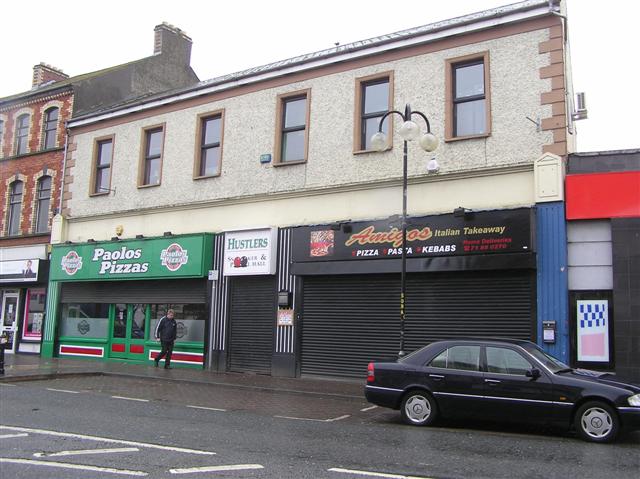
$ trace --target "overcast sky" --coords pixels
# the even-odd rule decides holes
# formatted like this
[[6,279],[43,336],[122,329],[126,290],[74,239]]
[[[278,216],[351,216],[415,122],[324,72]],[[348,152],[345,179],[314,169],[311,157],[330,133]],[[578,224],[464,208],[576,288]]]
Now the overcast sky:
[[[409,0],[394,2],[387,0],[296,0],[246,0],[242,2],[189,0],[113,0],[107,4],[83,0],[62,0],[58,2],[39,0],[3,2],[0,12],[0,39],[1,51],[0,98],[30,89],[33,65],[43,62],[61,69],[72,76],[146,57],[153,53],[153,27],[164,20],[182,29],[193,39],[192,66],[201,80],[332,47],[337,42],[344,44],[515,2],[507,0]],[[589,119],[578,122],[578,151],[589,151],[640,148],[635,116],[640,106],[637,53],[640,0],[567,0],[574,90],[586,92]]]

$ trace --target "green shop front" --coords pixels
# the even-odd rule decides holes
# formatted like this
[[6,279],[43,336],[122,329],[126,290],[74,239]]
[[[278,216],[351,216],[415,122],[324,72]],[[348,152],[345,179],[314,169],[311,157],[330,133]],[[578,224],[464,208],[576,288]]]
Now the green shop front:
[[49,291],[47,302],[47,318],[55,318],[46,322],[42,350],[42,357],[90,358],[100,360],[151,363],[160,350],[160,345],[154,336],[156,325],[169,308],[173,309],[178,323],[178,335],[173,352],[172,365],[202,368],[204,364],[205,339],[208,326],[210,297],[207,276],[213,262],[213,234],[195,234],[131,240],[54,245],[52,249]]

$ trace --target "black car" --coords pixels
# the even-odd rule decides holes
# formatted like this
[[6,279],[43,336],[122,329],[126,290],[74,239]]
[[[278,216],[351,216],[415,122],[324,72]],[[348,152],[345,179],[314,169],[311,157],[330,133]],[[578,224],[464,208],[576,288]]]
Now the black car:
[[621,428],[640,429],[640,386],[617,381],[614,375],[570,368],[529,341],[506,339],[472,339],[437,341],[394,362],[374,362],[369,364],[365,396],[370,403],[399,410],[405,423],[423,426],[432,424],[438,417],[470,417],[481,419],[554,425],[569,428],[573,426],[582,439],[597,442],[609,442],[615,439]]

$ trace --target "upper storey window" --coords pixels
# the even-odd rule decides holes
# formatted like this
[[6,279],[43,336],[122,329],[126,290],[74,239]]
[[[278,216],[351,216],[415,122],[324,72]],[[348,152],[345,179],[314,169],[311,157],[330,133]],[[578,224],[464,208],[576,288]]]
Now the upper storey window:
[[221,112],[200,117],[199,130],[199,148],[197,154],[194,175],[196,177],[208,177],[220,175],[221,166],[223,113]]
[[144,145],[143,156],[140,169],[139,186],[152,186],[159,185],[161,181],[162,160],[164,137],[164,125],[157,127],[152,127],[144,130]]
[[8,235],[12,236],[20,234],[20,225],[23,190],[23,182],[18,180],[17,180],[10,184],[9,193],[8,224]]
[[36,229],[36,233],[47,233],[49,226],[49,213],[51,200],[52,182],[52,176],[42,176],[38,182],[37,187],[37,200]]
[[[356,128],[355,151],[368,151],[372,150],[371,143],[371,137],[378,131],[381,118],[385,114],[392,108],[392,76],[390,72],[385,74],[369,77],[361,78],[356,81],[356,115],[357,121]],[[383,132],[388,133],[390,120],[388,117],[383,124]]]
[[447,61],[447,130],[446,135],[449,140],[490,135],[490,98],[488,68],[488,52],[481,54]]
[[110,190],[111,170],[113,151],[113,136],[110,137],[96,140],[94,152],[94,161],[92,194],[96,195],[101,194],[108,194]]
[[54,107],[46,110],[45,114],[44,123],[44,138],[43,143],[44,149],[56,148],[56,137],[58,121],[59,111],[58,107]]
[[308,143],[309,103],[310,90],[302,91],[279,96],[278,111],[277,117],[278,133],[276,140],[276,160],[277,164],[287,164],[307,161]]
[[24,154],[28,152],[28,141],[29,127],[30,117],[28,114],[24,114],[19,116],[16,122],[15,145],[15,151],[16,155]]

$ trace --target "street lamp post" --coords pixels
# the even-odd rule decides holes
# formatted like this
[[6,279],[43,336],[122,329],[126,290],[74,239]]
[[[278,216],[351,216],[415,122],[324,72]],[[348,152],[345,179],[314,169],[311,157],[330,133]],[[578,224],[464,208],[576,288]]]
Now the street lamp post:
[[[419,144],[425,151],[430,152],[436,149],[439,142],[436,136],[431,133],[429,119],[421,112],[412,110],[409,104],[406,104],[404,113],[394,110],[387,112],[380,120],[378,132],[373,135],[371,139],[372,148],[382,152],[387,146],[387,138],[382,129],[384,120],[392,114],[400,115],[404,122],[399,131],[400,135],[403,139],[403,177],[402,190],[403,194],[402,215],[401,276],[400,311],[400,346],[398,356],[402,358],[405,354],[404,346],[405,312],[406,290],[406,253],[407,231],[407,212],[408,142],[418,139]],[[414,114],[423,118],[426,124],[426,132],[421,134],[418,125],[410,119]]]

